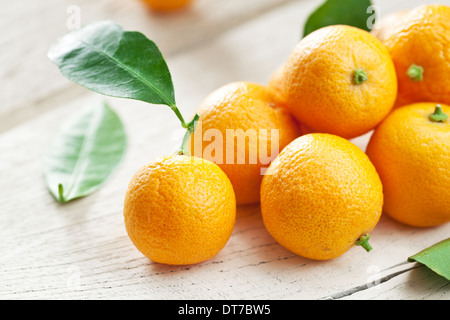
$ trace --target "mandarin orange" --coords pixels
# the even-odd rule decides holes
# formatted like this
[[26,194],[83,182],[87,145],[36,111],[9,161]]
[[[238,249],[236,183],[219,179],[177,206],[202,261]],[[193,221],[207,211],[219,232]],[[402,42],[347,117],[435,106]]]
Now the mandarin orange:
[[287,249],[299,255],[310,259],[325,260],[336,258],[343,254],[356,244],[360,244],[369,251],[371,249],[367,242],[369,234],[377,224],[382,213],[383,193],[381,181],[374,167],[364,152],[346,139],[334,135],[315,133],[302,136],[288,145],[271,164],[264,177],[261,187],[261,208],[264,224],[274,239]]
[[159,158],[142,167],[131,180],[126,194],[124,206],[124,218],[126,230],[131,240],[138,250],[151,260],[160,263],[177,265],[198,263],[209,259],[217,255],[226,244],[230,237],[234,226],[236,214],[236,205],[234,191],[228,178],[218,166],[206,160],[182,155],[172,155]]
[[255,203],[259,201],[259,191],[264,171],[270,163],[286,145],[302,134],[301,128],[285,107],[284,102],[274,90],[258,84],[246,82],[235,82],[226,85],[213,92],[201,103],[196,112],[200,116],[196,131],[191,137],[191,147],[194,155],[207,159],[217,164],[228,176],[234,188],[238,205]]
[[450,221],[450,125],[448,118],[450,107],[446,105],[437,105],[433,103],[417,103],[394,110],[375,131],[371,138],[366,151],[377,170],[383,183],[385,198],[384,211],[393,218],[405,224],[422,227],[436,226]]
[[360,136],[372,130],[392,110],[397,94],[397,80],[394,66],[387,50],[376,37],[365,31],[354,27],[339,25],[334,25],[317,30],[301,40],[294,49],[284,66],[282,75],[277,76],[282,78],[281,93],[285,95],[287,106],[298,121],[314,132],[320,132],[334,134],[348,139]]
[[154,10],[164,12],[177,10],[185,6],[191,2],[193,0],[141,0],[143,1],[151,8]]
[[396,103],[396,108],[417,102],[428,102],[450,104],[450,80],[448,76],[450,72],[450,7],[443,5],[423,5],[411,10],[403,11],[386,17],[374,34],[378,37],[387,49],[393,60],[398,77],[398,97]]

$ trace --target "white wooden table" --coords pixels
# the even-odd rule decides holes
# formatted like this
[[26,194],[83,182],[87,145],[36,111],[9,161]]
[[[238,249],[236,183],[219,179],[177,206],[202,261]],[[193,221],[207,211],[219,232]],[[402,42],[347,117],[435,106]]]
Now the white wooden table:
[[[319,299],[324,298],[347,299],[450,299],[450,283],[424,267],[405,262],[408,257],[437,242],[450,236],[450,224],[434,228],[421,229],[404,226],[384,216],[372,234],[371,243],[374,249],[369,254],[360,248],[354,248],[338,259],[325,262],[310,261],[289,252],[276,243],[264,228],[258,206],[239,207],[235,231],[226,246],[215,258],[200,264],[189,266],[170,266],[153,263],[139,253],[128,238],[123,224],[122,207],[127,184],[136,170],[151,159],[172,152],[178,143],[179,122],[168,108],[112,98],[107,99],[122,118],[127,128],[129,147],[125,161],[102,189],[88,197],[62,205],[57,203],[46,189],[42,171],[42,157],[61,123],[80,108],[103,98],[67,81],[46,57],[50,44],[68,31],[69,7],[75,5],[80,9],[82,25],[107,18],[116,21],[126,29],[141,31],[158,44],[167,60],[173,76],[178,104],[183,114],[189,117],[203,98],[215,89],[229,82],[243,80],[265,84],[272,73],[286,58],[299,39],[302,27],[309,13],[322,2],[317,0],[195,0],[191,8],[168,15],[158,15],[150,12],[137,0],[39,0],[9,1],[1,0],[0,23],[0,228],[0,299]],[[375,0],[383,15],[398,10],[436,1],[425,0]],[[354,140],[364,150],[368,135]]]

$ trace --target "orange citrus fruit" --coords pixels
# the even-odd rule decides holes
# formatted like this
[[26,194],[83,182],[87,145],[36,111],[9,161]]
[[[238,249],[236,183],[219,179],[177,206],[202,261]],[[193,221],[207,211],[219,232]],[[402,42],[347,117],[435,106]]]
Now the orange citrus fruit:
[[259,190],[264,171],[283,148],[301,134],[299,126],[285,107],[281,98],[274,90],[262,85],[246,82],[235,82],[226,85],[213,92],[201,103],[196,112],[200,116],[195,135],[191,135],[191,153],[209,160],[219,165],[229,178],[234,188],[237,204],[241,205],[259,202]]
[[282,93],[283,83],[284,69],[284,65],[280,65],[274,72],[269,80],[268,86],[281,93]]
[[[282,92],[282,88],[283,74],[284,64],[276,69],[269,80],[268,86],[276,91],[280,93]],[[297,123],[300,129],[300,135],[308,134],[309,133],[313,133],[313,131],[305,126],[305,125],[301,123]]]
[[193,0],[142,0],[153,9],[157,11],[171,11],[179,9],[185,6]]
[[364,246],[367,250],[371,249],[367,242],[368,233],[375,227],[382,213],[383,197],[382,184],[374,167],[364,152],[348,140],[334,135],[319,133],[303,135],[287,146],[272,163],[264,176],[261,187],[261,208],[264,224],[274,239],[287,249],[299,255],[310,259],[325,260],[336,258],[344,253],[356,244]]
[[354,27],[339,25],[335,25],[319,29],[302,39],[294,49],[284,66],[282,78],[281,93],[286,98],[287,106],[296,119],[314,132],[330,133],[349,139],[360,136],[372,130],[391,110],[395,102],[397,91],[397,80],[394,66],[387,50],[376,37],[365,31]]
[[385,18],[386,20],[380,24],[380,30],[375,33],[388,50],[396,69],[398,77],[398,99],[395,106],[401,106],[419,102],[438,102],[450,105],[450,80],[449,76],[450,72],[450,7],[442,5],[424,5],[411,10],[394,14]]
[[206,160],[182,155],[173,155],[159,158],[142,167],[131,180],[126,194],[124,206],[124,218],[126,230],[131,240],[138,250],[151,260],[156,262],[173,265],[192,264],[204,261],[213,257],[225,246],[230,237],[235,224],[236,210],[235,198],[232,186],[228,178],[218,166]]
[[394,110],[375,131],[368,145],[366,152],[377,170],[383,183],[385,196],[384,211],[396,220],[409,225],[426,227],[438,225],[450,221],[450,124],[448,120],[450,113],[450,107],[446,105],[437,105],[433,103],[417,103]]

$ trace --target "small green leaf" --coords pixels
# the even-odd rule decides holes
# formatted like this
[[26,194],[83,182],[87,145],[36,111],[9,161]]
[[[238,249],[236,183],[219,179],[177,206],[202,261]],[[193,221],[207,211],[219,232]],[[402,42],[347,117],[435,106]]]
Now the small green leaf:
[[100,188],[100,187],[112,173],[121,161],[125,153],[126,147],[126,135],[122,122],[116,113],[104,102],[92,108],[88,108],[62,126],[60,133],[56,136],[46,156],[44,164],[44,170],[47,186],[58,202],[67,202],[73,199],[89,195]]
[[312,32],[323,27],[333,25],[350,25],[364,30],[369,31],[375,22],[375,13],[370,0],[327,0],[312,13],[305,24],[303,36],[306,36]]
[[434,245],[420,252],[415,255],[408,258],[408,262],[418,262],[425,265],[430,269],[449,280],[450,280],[450,238],[449,238]]
[[54,44],[47,55],[58,66],[62,74],[72,81],[95,92],[109,96],[139,100],[153,104],[175,105],[174,89],[169,69],[157,45],[139,32],[124,31],[122,27],[111,21],[104,21],[91,24],[81,29],[70,32]]

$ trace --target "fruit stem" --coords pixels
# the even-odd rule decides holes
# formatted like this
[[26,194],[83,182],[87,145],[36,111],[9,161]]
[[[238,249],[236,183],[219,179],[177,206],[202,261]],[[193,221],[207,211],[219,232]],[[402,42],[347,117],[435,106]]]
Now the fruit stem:
[[417,64],[412,64],[407,71],[407,75],[411,80],[416,82],[424,80],[423,79],[424,70],[423,67],[416,65]]
[[190,137],[193,132],[194,132],[197,122],[199,118],[199,116],[197,113],[194,117],[189,123],[186,123],[177,106],[175,105],[171,105],[169,106],[176,115],[180,121],[183,128],[187,129],[182,141],[181,147],[177,150],[176,154],[183,155],[190,155],[189,149],[187,145]]
[[429,119],[434,122],[443,122],[447,120],[448,119],[448,115],[447,114],[443,112],[442,107],[440,104],[437,104],[435,108],[435,112],[429,115]]
[[358,239],[355,244],[356,245],[363,247],[367,252],[369,252],[373,249],[372,248],[368,241],[370,239],[370,235],[369,234],[365,234]]
[[199,117],[199,115],[195,114],[194,118],[187,125],[186,124],[187,130],[183,138],[181,146],[177,153],[177,154],[182,155],[190,155],[190,152],[188,147],[188,143],[191,135],[195,130]]
[[362,69],[358,69],[354,70],[354,82],[357,84],[361,84],[365,83],[368,79],[368,76],[366,72]]

